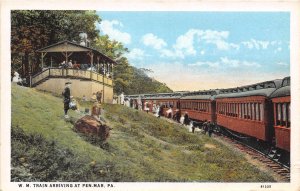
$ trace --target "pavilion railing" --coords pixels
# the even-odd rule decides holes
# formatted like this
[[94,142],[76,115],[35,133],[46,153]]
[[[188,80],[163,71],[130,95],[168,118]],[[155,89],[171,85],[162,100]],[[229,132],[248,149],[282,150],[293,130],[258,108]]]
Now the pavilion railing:
[[71,69],[53,68],[49,68],[45,69],[41,72],[31,77],[31,86],[35,86],[36,85],[42,81],[47,79],[50,78],[70,78],[74,79],[91,80],[106,84],[107,85],[112,86],[112,79],[103,76],[103,75],[93,71],[84,70],[76,69]]

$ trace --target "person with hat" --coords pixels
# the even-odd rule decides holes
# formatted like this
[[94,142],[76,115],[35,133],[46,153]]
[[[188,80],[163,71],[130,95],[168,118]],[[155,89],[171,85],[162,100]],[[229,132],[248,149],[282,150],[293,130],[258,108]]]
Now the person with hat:
[[64,91],[62,93],[64,100],[63,99],[64,105],[64,110],[65,118],[69,118],[69,115],[68,117],[67,113],[69,109],[69,105],[71,100],[70,88],[71,82],[66,82],[65,85]]

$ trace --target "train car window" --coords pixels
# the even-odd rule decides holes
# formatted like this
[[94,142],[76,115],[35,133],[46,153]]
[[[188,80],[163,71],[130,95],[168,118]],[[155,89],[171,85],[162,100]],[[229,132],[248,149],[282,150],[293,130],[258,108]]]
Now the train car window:
[[248,114],[247,118],[250,119],[251,119],[251,104],[249,102],[247,105],[248,110]]
[[244,118],[244,107],[243,103],[239,104],[241,105],[241,111],[240,109],[241,117],[242,118]]
[[276,125],[281,125],[281,105],[279,102],[277,105],[277,118]]
[[241,118],[244,119],[245,111],[244,105],[245,104],[241,103]]
[[246,108],[245,109],[246,113],[245,111],[246,117],[244,118],[248,119],[249,111],[249,107],[247,102],[245,105]]
[[219,102],[218,104],[219,106],[219,113],[222,114],[222,110],[223,112],[222,107],[222,106]]
[[251,119],[251,104],[249,103],[247,103],[248,112],[247,119]]
[[288,103],[288,111],[287,109],[288,117],[288,121],[287,126],[289,129],[290,125],[290,103]]
[[256,120],[255,115],[256,117],[255,111],[255,107],[254,103],[251,103],[252,110],[252,114],[251,118],[252,120]]
[[225,115],[228,115],[228,103],[225,103]]
[[280,125],[285,126],[286,126],[287,116],[287,111],[286,113],[287,106],[286,108],[286,103],[283,103],[282,106],[282,124]]
[[259,105],[258,107],[259,103],[255,103],[255,120],[259,121]]
[[236,109],[236,103],[233,103],[233,107],[234,111],[233,112],[233,116],[236,117],[237,110]]
[[260,120],[263,121],[264,119],[264,105],[262,104],[260,104]]
[[260,121],[261,121],[260,116],[260,103],[257,103],[257,109],[256,107],[257,111],[257,120]]
[[206,103],[207,105],[207,111],[205,112],[210,112],[210,106],[208,102]]

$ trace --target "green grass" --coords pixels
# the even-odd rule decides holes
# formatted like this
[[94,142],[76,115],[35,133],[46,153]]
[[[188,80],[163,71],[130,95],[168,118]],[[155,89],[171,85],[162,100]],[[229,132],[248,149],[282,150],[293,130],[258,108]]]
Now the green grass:
[[[243,156],[236,153],[208,136],[189,133],[181,126],[156,118],[152,115],[123,106],[106,104],[103,105],[105,112],[104,117],[108,125],[113,128],[108,139],[108,145],[106,149],[102,149],[97,145],[89,143],[86,138],[81,136],[73,131],[72,123],[85,114],[70,111],[71,120],[66,122],[63,118],[63,107],[62,98],[56,97],[48,93],[44,93],[31,89],[13,85],[12,90],[12,129],[19,127],[24,131],[24,139],[13,138],[17,133],[12,134],[12,166],[20,171],[26,171],[25,175],[20,177],[13,173],[15,180],[37,180],[42,173],[43,180],[52,181],[58,180],[75,181],[163,181],[236,182],[254,182],[275,181],[272,177],[262,172],[247,162]],[[55,158],[63,160],[62,164],[69,167],[63,172],[57,171]],[[30,144],[22,139],[33,140],[36,136],[41,138],[46,144],[39,144],[34,143]],[[35,163],[41,170],[44,165],[51,167],[52,172],[36,172]],[[80,110],[91,107],[91,103],[85,103],[79,102]],[[38,162],[39,154],[42,161],[50,159],[46,164]],[[212,144],[217,148],[206,148],[205,144]],[[69,153],[64,159],[60,153]],[[24,166],[24,161],[26,159],[28,167]],[[47,149],[57,150],[57,152],[51,152]],[[47,152],[39,152],[46,149]],[[45,176],[49,174],[53,176]]]

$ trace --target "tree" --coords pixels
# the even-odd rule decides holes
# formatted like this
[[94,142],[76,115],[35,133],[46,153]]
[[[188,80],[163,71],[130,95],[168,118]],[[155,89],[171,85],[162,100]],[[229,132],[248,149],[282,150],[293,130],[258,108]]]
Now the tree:
[[79,32],[83,31],[86,32],[91,40],[91,44],[94,44],[99,35],[99,30],[96,29],[95,23],[99,23],[101,20],[95,11],[80,11],[72,10],[68,11],[48,10],[16,10],[11,12],[11,47],[12,71],[17,70],[21,73],[23,77],[27,77],[29,75],[29,71],[34,72],[38,71],[38,67],[40,56],[34,51],[46,46],[62,40],[79,41]]

